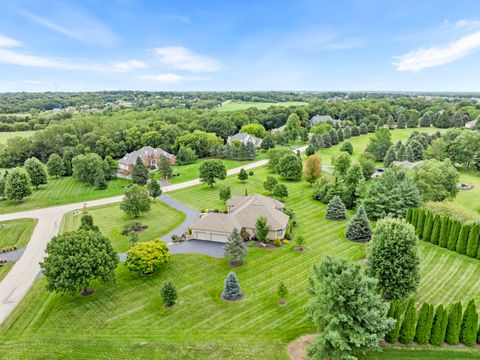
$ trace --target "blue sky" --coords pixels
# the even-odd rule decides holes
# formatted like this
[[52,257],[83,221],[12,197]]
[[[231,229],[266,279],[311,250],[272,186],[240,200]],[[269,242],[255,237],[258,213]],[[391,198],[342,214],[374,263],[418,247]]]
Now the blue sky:
[[399,1],[219,1],[148,1],[122,0],[46,1],[0,0],[0,91],[76,91],[124,89],[143,90],[396,90],[423,91],[480,91],[480,1],[445,0]]

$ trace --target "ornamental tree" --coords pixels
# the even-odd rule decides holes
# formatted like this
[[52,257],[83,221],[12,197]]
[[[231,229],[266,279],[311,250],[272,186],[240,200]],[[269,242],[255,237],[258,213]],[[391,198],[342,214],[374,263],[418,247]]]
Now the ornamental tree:
[[149,181],[147,184],[147,188],[148,194],[153,198],[151,199],[155,199],[158,197],[162,194],[162,191],[160,186],[157,180],[152,178]]
[[149,177],[148,169],[147,168],[144,164],[142,159],[138,156],[131,175],[134,183],[135,184],[143,186],[143,185],[147,184]]
[[115,279],[115,270],[119,262],[118,257],[111,244],[110,240],[97,231],[76,230],[78,231],[68,232],[55,236],[47,246],[46,251],[47,255],[44,260],[40,265],[47,282],[47,290],[51,292],[70,293],[81,291],[81,295],[89,295],[94,291],[88,288],[93,280],[98,280],[102,283],[112,283]]
[[151,274],[162,265],[169,262],[171,258],[168,247],[165,242],[159,239],[146,242],[141,242],[130,248],[127,252],[127,256],[125,264],[128,269],[133,272],[138,272],[144,274]]
[[475,258],[477,254],[477,251],[479,247],[480,225],[476,224],[472,224],[472,227],[468,238],[466,251],[466,255],[470,257]]
[[396,320],[395,326],[385,335],[385,340],[389,343],[394,343],[398,340],[400,331],[401,323],[401,305],[400,301],[396,300],[390,301],[390,305],[388,313],[388,318],[392,318]]
[[450,345],[456,345],[459,343],[459,339],[462,320],[462,306],[460,302],[452,304],[448,312],[448,323],[446,333],[446,342]]
[[430,338],[430,342],[432,345],[439,346],[443,344],[445,340],[446,331],[448,320],[448,315],[447,311],[443,307],[443,305],[439,305],[436,310],[435,314],[431,333]]
[[272,194],[275,197],[282,199],[288,197],[288,190],[285,184],[277,184],[274,188]]
[[476,310],[475,302],[474,299],[470,300],[464,313],[461,325],[460,337],[460,341],[464,344],[468,346],[473,346],[476,342],[477,333],[478,327],[478,314]]
[[341,258],[336,258],[327,256],[319,266],[314,266],[313,275],[309,280],[309,292],[311,298],[306,308],[307,318],[313,322],[320,335],[307,347],[307,355],[314,359],[323,359],[327,358],[340,359],[354,359],[356,354],[379,349],[379,342],[387,332],[393,328],[395,320],[387,317],[388,306],[375,291],[376,281],[362,272],[360,266]]
[[373,233],[372,239],[373,243],[368,252],[367,256],[368,260],[366,269],[368,274],[377,278],[380,292],[387,298],[402,299],[407,297],[417,289],[420,277],[419,272],[419,259],[417,251],[417,239],[413,226],[399,219],[387,218],[378,221]]
[[456,252],[457,252],[461,254],[466,254],[466,252],[468,241],[469,236],[472,226],[473,225],[467,224],[463,224],[461,228],[458,240],[456,246]]
[[24,169],[19,168],[15,168],[9,172],[5,179],[5,187],[4,192],[5,196],[8,200],[21,201],[32,193],[30,178],[28,174]]
[[288,290],[286,286],[283,281],[281,281],[278,287],[277,293],[279,298],[279,303],[285,303],[285,299],[288,294]]
[[241,168],[239,173],[238,174],[238,178],[243,184],[248,178],[248,173],[242,168]]
[[326,215],[326,219],[333,220],[342,220],[346,219],[346,209],[344,204],[339,196],[334,196],[329,202],[327,206]]
[[224,202],[228,201],[231,197],[231,188],[227,186],[223,186],[220,188],[219,195],[220,200],[224,201]]
[[222,298],[225,300],[232,301],[239,300],[243,297],[243,293],[238,282],[238,278],[234,272],[230,272],[227,276],[222,293]]
[[224,247],[224,254],[230,265],[235,266],[243,264],[245,256],[248,254],[244,246],[242,238],[238,229],[234,228],[232,232],[229,234],[228,239]]
[[225,166],[221,160],[205,160],[201,165],[199,169],[199,175],[201,182],[208,184],[211,188],[213,185],[217,180],[224,180],[226,176],[226,170]]
[[455,251],[456,247],[456,246],[462,225],[460,221],[456,220],[452,220],[452,224],[451,228],[447,245],[447,248],[450,250]]
[[368,218],[363,205],[360,205],[356,213],[352,218],[346,229],[346,235],[347,239],[357,242],[366,242],[370,241],[372,232]]
[[169,307],[173,306],[176,302],[178,297],[176,289],[174,285],[171,281],[166,281],[163,285],[161,291],[161,295],[163,300],[164,306]]
[[257,238],[260,242],[265,243],[268,241],[268,234],[270,230],[266,217],[261,216],[263,217],[259,217],[256,221],[255,230],[255,234]]
[[434,316],[434,308],[432,304],[423,303],[419,313],[416,329],[415,340],[418,344],[423,345],[428,344],[432,328]]
[[290,152],[290,153],[282,157],[279,162],[277,166],[277,173],[282,177],[287,180],[297,180],[301,178],[302,174],[303,167],[302,160],[300,159],[294,154]]
[[416,324],[416,317],[415,302],[413,298],[411,298],[408,303],[405,311],[402,323],[400,330],[399,341],[403,344],[410,344],[413,340],[415,336]]
[[320,177],[321,173],[321,167],[320,162],[318,156],[314,155],[310,155],[307,159],[305,165],[304,174],[305,180],[311,184],[315,183],[316,180]]
[[277,179],[272,176],[267,176],[265,181],[263,182],[263,186],[265,190],[266,190],[271,194],[278,183]]
[[83,213],[85,214],[82,214],[80,222],[79,230],[86,230],[99,231],[99,228],[94,223],[93,217],[89,214],[87,213]]
[[137,218],[140,214],[149,212],[151,208],[151,201],[148,192],[142,187],[138,185],[133,185],[125,191],[124,197],[120,205],[121,210],[123,210],[129,217]]
[[54,153],[55,154],[51,154],[47,163],[47,167],[48,173],[50,176],[54,176],[57,178],[64,175],[65,173],[65,167],[62,159],[58,154]]
[[30,178],[31,183],[37,190],[41,184],[42,185],[47,184],[47,173],[43,164],[35,157],[31,157],[24,162],[24,167],[28,174]]

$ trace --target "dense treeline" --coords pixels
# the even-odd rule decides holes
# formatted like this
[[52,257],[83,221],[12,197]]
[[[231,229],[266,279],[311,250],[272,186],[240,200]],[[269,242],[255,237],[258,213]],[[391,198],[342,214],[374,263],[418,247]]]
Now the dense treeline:
[[[143,110],[138,109],[106,110],[89,113],[64,111],[36,114],[19,118],[32,129],[39,130],[29,139],[14,138],[9,140],[6,147],[0,150],[0,167],[12,167],[20,165],[28,158],[33,156],[45,162],[52,153],[62,155],[72,152],[76,155],[83,153],[94,152],[104,158],[108,156],[119,159],[126,153],[147,145],[158,147],[170,152],[177,153],[182,146],[189,147],[200,157],[213,155],[226,138],[236,133],[246,124],[261,124],[267,131],[285,125],[291,113],[297,114],[301,127],[309,128],[309,119],[316,114],[330,115],[334,118],[344,120],[344,124],[353,135],[373,130],[380,126],[401,127],[404,122],[411,127],[425,125],[425,118],[436,127],[461,127],[480,112],[475,103],[466,100],[452,104],[439,98],[432,99],[399,97],[395,98],[328,101],[316,101],[304,106],[294,106],[288,107],[278,106],[263,110],[253,108],[229,112],[186,108]],[[6,124],[13,125],[11,117],[6,116]],[[283,139],[276,139],[276,143],[283,143]],[[91,93],[103,96],[109,93]]]

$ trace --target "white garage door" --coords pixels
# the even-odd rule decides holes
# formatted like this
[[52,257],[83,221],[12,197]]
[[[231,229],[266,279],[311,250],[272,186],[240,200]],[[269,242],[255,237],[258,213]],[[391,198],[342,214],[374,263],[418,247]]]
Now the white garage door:
[[227,235],[223,234],[219,234],[213,233],[211,235],[211,241],[219,242],[223,242],[223,243],[227,242]]
[[194,238],[200,240],[206,240],[206,236],[205,232],[195,232],[195,234]]

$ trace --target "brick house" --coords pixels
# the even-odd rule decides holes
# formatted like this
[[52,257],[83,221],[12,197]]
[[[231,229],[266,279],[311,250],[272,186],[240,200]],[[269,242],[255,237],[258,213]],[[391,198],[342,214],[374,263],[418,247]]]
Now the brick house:
[[165,157],[170,160],[171,165],[176,165],[176,156],[167,152],[162,149],[158,148],[154,148],[150,146],[145,146],[145,147],[127,154],[121,159],[119,161],[119,166],[120,172],[127,174],[131,173],[138,157],[140,157],[146,167],[151,168],[157,168],[161,158]]

